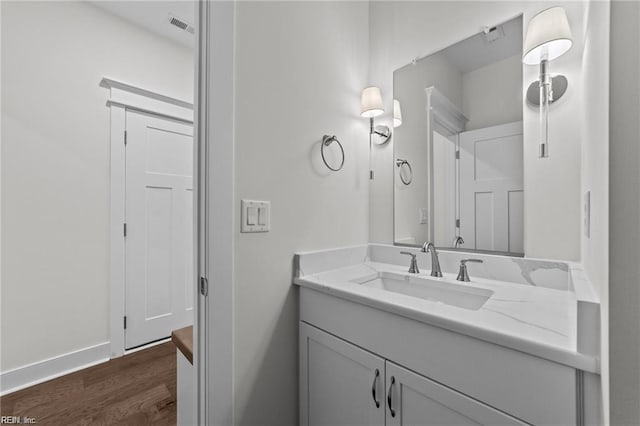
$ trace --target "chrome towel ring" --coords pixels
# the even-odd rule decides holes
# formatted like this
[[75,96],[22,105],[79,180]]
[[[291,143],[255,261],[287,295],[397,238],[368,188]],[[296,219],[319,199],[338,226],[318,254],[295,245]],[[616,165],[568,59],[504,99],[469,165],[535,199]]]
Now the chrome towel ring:
[[[321,153],[322,159],[324,163],[329,169],[333,171],[337,171],[341,170],[344,164],[345,159],[345,155],[344,150],[341,144],[336,136],[324,135],[322,139],[321,148]],[[340,148],[341,154],[341,160],[340,165],[336,168],[332,167],[327,163],[324,152],[325,148],[326,147],[330,146],[333,142],[337,143],[338,147]]]
[[[412,180],[412,169],[410,164],[407,160],[401,159],[397,159],[396,161],[396,165],[399,169],[399,175],[400,179],[404,185],[408,185],[411,184]],[[408,177],[405,177],[403,173],[403,169],[401,168],[405,165],[408,170]]]

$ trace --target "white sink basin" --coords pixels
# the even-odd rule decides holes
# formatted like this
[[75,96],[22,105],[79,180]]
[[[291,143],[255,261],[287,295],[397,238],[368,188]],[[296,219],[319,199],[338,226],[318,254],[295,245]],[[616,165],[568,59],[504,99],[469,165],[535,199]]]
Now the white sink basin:
[[378,272],[377,274],[352,280],[352,282],[365,286],[375,288],[454,306],[465,309],[472,310],[477,310],[481,308],[489,298],[493,295],[493,291],[481,288],[475,288],[468,285],[460,285],[444,281],[432,279],[421,276],[413,276],[384,272]]

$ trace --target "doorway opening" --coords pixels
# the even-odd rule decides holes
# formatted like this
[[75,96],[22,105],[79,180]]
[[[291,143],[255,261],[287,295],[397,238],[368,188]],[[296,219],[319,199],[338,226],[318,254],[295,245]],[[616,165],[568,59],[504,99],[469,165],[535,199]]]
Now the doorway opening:
[[110,296],[111,300],[111,357],[120,356],[128,351],[168,339],[173,331],[193,325],[195,276],[194,271],[194,176],[193,109],[190,103],[104,77],[101,84],[110,90],[109,106],[111,111],[111,264]]

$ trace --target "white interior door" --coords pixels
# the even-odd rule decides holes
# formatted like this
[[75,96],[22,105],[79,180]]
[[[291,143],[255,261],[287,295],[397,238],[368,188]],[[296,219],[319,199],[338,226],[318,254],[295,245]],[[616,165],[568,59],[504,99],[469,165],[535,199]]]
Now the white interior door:
[[465,242],[462,247],[476,249],[523,253],[523,140],[522,121],[460,133],[460,234]]
[[126,200],[125,215],[126,219],[125,254],[125,311],[126,315],[125,346],[128,349],[170,336],[171,331],[193,323],[193,218],[193,126],[141,113],[127,111],[126,116],[127,141],[126,146]]

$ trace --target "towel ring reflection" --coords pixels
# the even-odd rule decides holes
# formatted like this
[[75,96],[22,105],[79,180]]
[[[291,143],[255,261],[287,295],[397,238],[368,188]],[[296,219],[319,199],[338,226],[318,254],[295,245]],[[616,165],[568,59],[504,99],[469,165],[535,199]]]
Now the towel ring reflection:
[[[324,163],[329,169],[333,171],[337,171],[341,170],[344,164],[345,159],[345,155],[344,150],[341,144],[338,139],[335,135],[331,136],[325,134],[322,139],[321,148],[321,153],[322,159]],[[341,153],[341,160],[340,165],[336,168],[332,167],[327,163],[324,152],[325,147],[327,147],[334,142],[336,142],[340,149]]]
[[[406,160],[401,159],[397,159],[396,161],[396,165],[399,169],[399,175],[400,179],[404,185],[408,185],[411,184],[412,180],[412,169],[410,163]],[[404,166],[408,167],[407,168],[409,173],[408,178],[405,178],[402,172],[402,167]]]

